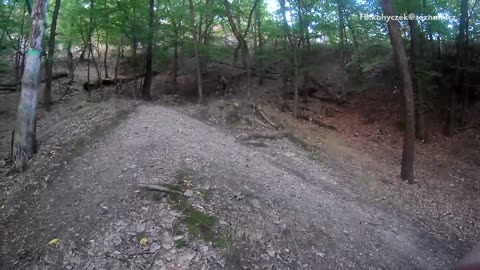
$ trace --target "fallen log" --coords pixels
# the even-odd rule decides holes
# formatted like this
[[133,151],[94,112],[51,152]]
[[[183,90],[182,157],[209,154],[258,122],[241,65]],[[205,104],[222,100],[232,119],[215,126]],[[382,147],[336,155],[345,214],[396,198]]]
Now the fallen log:
[[[18,83],[12,83],[4,84],[0,84],[0,91],[15,91],[17,90],[17,86],[21,86],[21,82]],[[62,72],[60,73],[55,74],[52,76],[52,80],[56,80],[61,78],[68,77],[68,73],[64,72]],[[46,82],[46,78],[45,78],[41,80],[41,83],[45,83]]]
[[0,91],[9,91],[13,92],[17,90],[17,87],[15,86],[0,86]]
[[[134,80],[144,77],[144,73],[140,73],[136,75],[129,77],[125,77],[109,78],[105,78],[91,82],[90,83],[86,82],[83,85],[83,89],[88,91],[97,89],[101,86],[110,85],[115,85],[118,83],[120,84],[127,83]],[[159,74],[159,72],[154,70],[152,76],[155,76]]]

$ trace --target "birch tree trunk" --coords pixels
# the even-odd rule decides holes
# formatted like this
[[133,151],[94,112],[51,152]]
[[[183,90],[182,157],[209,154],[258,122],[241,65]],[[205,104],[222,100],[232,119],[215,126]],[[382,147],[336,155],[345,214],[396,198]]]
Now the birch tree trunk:
[[37,100],[40,77],[40,54],[42,50],[42,41],[45,29],[45,17],[48,0],[37,0],[32,12],[32,23],[28,46],[29,48],[26,58],[26,62],[25,69],[22,80],[22,90],[19,105],[17,110],[16,131],[14,137],[13,152],[12,159],[13,157],[14,166],[17,170],[21,170],[25,169],[27,161],[31,158],[36,150],[36,114]]
[[46,77],[44,93],[43,98],[43,105],[46,110],[49,111],[51,106],[51,96],[52,76],[53,58],[55,51],[55,44],[56,32],[57,20],[60,7],[61,3],[61,0],[56,0],[52,20],[50,33],[48,45],[48,55],[46,59],[45,65],[46,69]]
[[[414,167],[415,145],[415,106],[412,80],[407,57],[402,37],[401,35],[399,22],[395,20],[390,20],[387,24],[393,49],[395,54],[401,75],[402,76],[405,112],[405,129],[403,147],[401,166],[401,178],[408,181],[409,185],[414,183]],[[394,16],[395,14],[391,0],[381,0],[384,15],[389,16]]]

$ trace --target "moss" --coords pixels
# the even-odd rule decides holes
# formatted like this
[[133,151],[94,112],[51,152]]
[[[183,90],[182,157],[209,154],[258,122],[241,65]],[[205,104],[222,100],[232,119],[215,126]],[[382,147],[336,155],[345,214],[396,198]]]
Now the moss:
[[187,241],[183,239],[180,239],[175,241],[175,246],[177,249],[181,249],[186,247],[187,245]]
[[216,247],[220,248],[221,249],[228,249],[232,247],[233,245],[233,240],[229,235],[225,234],[221,234],[216,240],[214,243]]
[[[220,232],[218,224],[218,220],[216,217],[203,212],[197,209],[191,205],[187,198],[177,193],[171,193],[169,196],[174,208],[181,212],[185,217],[183,221],[189,233],[194,237],[200,238],[206,241],[211,242],[216,246],[220,248],[227,248],[232,245],[233,241],[225,234]],[[178,172],[176,178],[178,184],[172,184],[166,185],[171,189],[179,191],[182,193],[187,188],[184,184],[196,179],[190,170],[183,170]],[[211,194],[208,192],[202,192],[202,198],[210,198]],[[181,242],[175,243],[181,246],[187,243]]]

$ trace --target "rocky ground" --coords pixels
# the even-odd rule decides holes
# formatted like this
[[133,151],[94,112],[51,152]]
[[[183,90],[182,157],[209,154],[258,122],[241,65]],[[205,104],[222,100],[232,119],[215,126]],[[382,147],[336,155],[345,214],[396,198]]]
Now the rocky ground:
[[[0,182],[1,249],[0,269],[445,269],[455,264],[473,244],[475,238],[459,239],[455,231],[430,229],[445,227],[442,220],[411,213],[402,204],[390,203],[390,197],[383,190],[371,188],[371,181],[342,167],[329,153],[320,151],[290,132],[274,130],[260,120],[244,121],[249,117],[236,117],[231,111],[245,115],[239,108],[249,108],[240,101],[220,101],[212,106],[181,105],[171,106],[112,97],[101,101],[77,102],[85,99],[84,93],[71,94],[68,106],[58,106],[47,116],[39,120],[39,137],[42,147],[27,171],[19,174],[8,174],[5,167]],[[146,185],[154,185],[164,190],[157,191]]]

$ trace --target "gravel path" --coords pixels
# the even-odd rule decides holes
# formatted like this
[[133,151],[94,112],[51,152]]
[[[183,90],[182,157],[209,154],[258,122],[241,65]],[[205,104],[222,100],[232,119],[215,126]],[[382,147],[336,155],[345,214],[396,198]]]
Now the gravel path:
[[[363,199],[362,188],[343,184],[346,180],[336,178],[326,164],[308,158],[308,154],[286,139],[266,140],[260,146],[240,143],[236,133],[204,123],[170,108],[143,104],[94,132],[56,165],[55,170],[36,171],[28,176],[47,184],[15,193],[6,199],[2,209],[0,269],[446,269],[458,259],[447,243],[422,230],[407,216],[384,206],[379,202]],[[180,180],[187,182],[186,200],[196,209],[215,217],[219,228],[227,228],[230,244],[222,248],[193,234],[185,222],[185,214],[173,205],[171,200],[160,193],[139,188],[137,184],[169,184]]]

